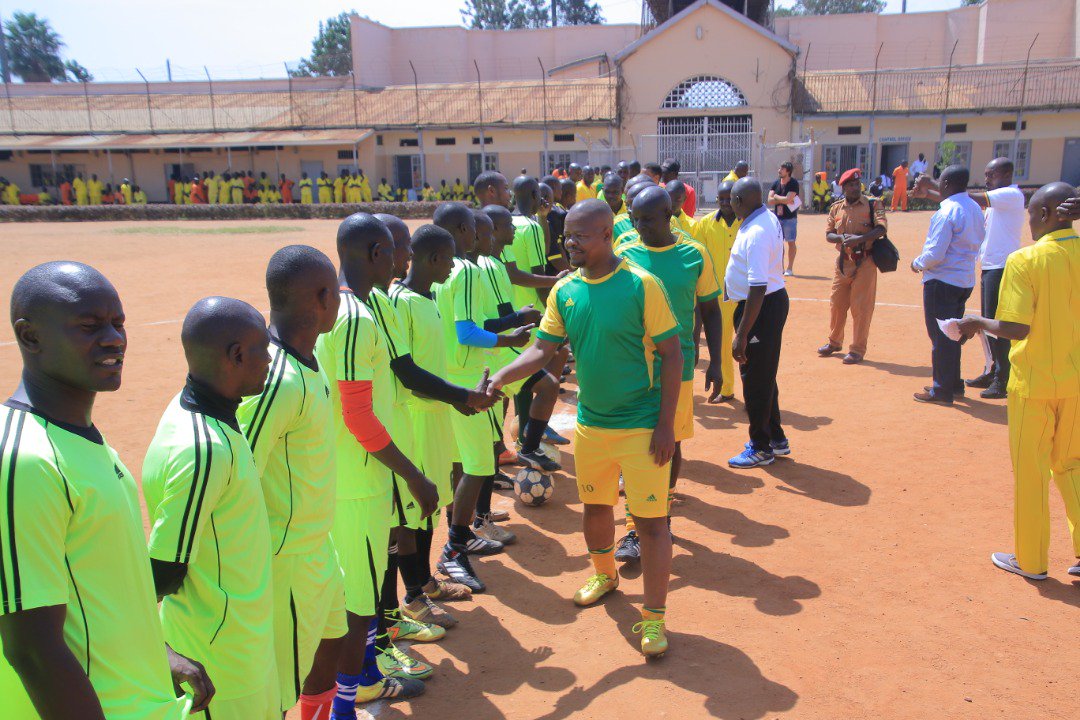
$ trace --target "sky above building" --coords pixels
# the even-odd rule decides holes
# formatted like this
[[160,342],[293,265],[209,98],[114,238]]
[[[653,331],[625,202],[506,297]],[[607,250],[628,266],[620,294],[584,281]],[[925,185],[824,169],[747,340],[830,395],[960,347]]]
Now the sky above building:
[[[358,0],[346,5],[339,0],[270,0],[223,3],[218,0],[187,0],[173,3],[137,2],[130,0],[100,0],[78,3],[67,0],[25,0],[2,10],[6,19],[16,10],[33,11],[48,19],[65,42],[64,57],[76,60],[89,69],[98,81],[140,81],[136,67],[150,80],[166,80],[168,59],[174,80],[205,80],[204,65],[215,79],[284,77],[286,63],[293,65],[309,54],[319,21],[351,8],[375,21],[394,27],[462,24],[460,9],[464,3],[453,0],[409,0],[405,2],[381,2]],[[608,23],[640,23],[641,0],[599,0]],[[908,0],[908,12],[948,9],[959,5],[959,0]],[[887,12],[899,12],[902,0],[888,0]],[[792,5],[794,0],[780,0],[779,5]]]

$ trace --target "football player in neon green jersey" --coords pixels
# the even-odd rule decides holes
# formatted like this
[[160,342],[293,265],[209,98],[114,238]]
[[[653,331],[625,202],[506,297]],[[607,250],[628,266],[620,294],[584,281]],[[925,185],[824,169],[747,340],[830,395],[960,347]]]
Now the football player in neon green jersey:
[[579,395],[575,455],[578,490],[584,506],[583,525],[594,573],[573,598],[579,606],[591,605],[618,587],[619,579],[613,554],[615,528],[613,506],[618,502],[620,473],[625,481],[625,492],[641,538],[645,602],[641,621],[633,630],[642,633],[642,652],[648,656],[662,655],[667,649],[663,620],[671,562],[671,540],[666,522],[669,464],[675,448],[674,424],[683,367],[676,320],[660,282],[653,275],[615,256],[611,248],[612,216],[609,206],[598,199],[580,202],[567,214],[567,251],[577,271],[560,281],[550,294],[537,339],[518,359],[492,376],[491,388],[500,388],[543,367],[561,343],[570,340],[576,354]]
[[94,425],[92,411],[97,393],[119,389],[127,345],[122,304],[112,284],[94,268],[75,262],[53,262],[33,267],[16,282],[11,299],[11,319],[23,363],[21,383],[0,410],[0,646],[0,695],[4,718],[60,718],[66,720],[181,720],[191,700],[176,697],[173,681],[190,683],[194,696],[193,711],[205,709],[214,689],[202,666],[167,649],[160,626],[134,478]]
[[368,213],[354,213],[341,222],[337,235],[339,275],[345,282],[338,317],[331,331],[320,336],[316,344],[316,356],[330,382],[337,464],[337,501],[332,536],[344,572],[348,631],[338,668],[338,692],[333,702],[332,718],[352,718],[353,702],[412,697],[424,692],[424,683],[414,678],[383,677],[378,667],[375,646],[375,618],[388,555],[390,529],[393,524],[393,472],[403,477],[424,518],[437,508],[437,488],[405,457],[388,432],[393,406],[393,389],[387,337],[379,328],[365,301],[375,285],[389,283],[393,272],[393,237],[384,224]]
[[[452,236],[444,230],[433,225],[424,225],[411,238],[412,257],[406,277],[391,287],[390,296],[401,323],[405,344],[417,367],[437,377],[446,377],[448,372],[442,320],[430,290],[433,284],[447,281],[454,267],[455,247]],[[471,413],[476,411],[461,403],[446,404],[425,393],[409,393],[407,400],[412,421],[414,462],[427,474],[436,479],[442,507],[454,501],[451,478],[455,446],[451,417],[454,412]],[[399,542],[398,558],[406,588],[404,614],[420,621],[432,621],[434,600],[466,599],[472,592],[458,582],[437,580],[431,575],[430,554],[435,517],[424,522],[415,533],[415,545],[406,552],[404,543]]]
[[[514,395],[519,414],[521,446],[518,453],[519,459],[535,469],[550,473],[561,469],[561,465],[539,451],[540,442],[544,439],[558,397],[559,383],[556,373],[560,373],[566,362],[568,351],[565,347],[560,349],[546,367],[527,379],[512,384],[504,391]],[[509,280],[505,267],[499,258],[502,249],[513,239],[514,231],[511,214],[504,208],[497,206],[487,206],[477,220],[478,234],[477,261],[483,273],[486,294],[485,313],[504,317],[513,312],[508,299]],[[510,347],[493,351],[493,366],[497,369],[509,364],[523,351],[519,348]],[[517,312],[520,322],[538,322],[541,313],[531,306],[526,306]],[[522,397],[528,397],[528,402],[522,403]]]
[[[448,280],[432,287],[442,322],[448,362],[448,380],[462,384],[473,384],[479,379],[486,384],[488,360],[485,348],[515,346],[527,344],[532,325],[521,326],[504,335],[485,329],[486,318],[483,314],[483,282],[480,269],[468,256],[476,246],[476,225],[472,209],[461,203],[444,203],[434,213],[434,224],[449,232],[455,242],[456,254]],[[494,410],[489,409],[471,416],[451,414],[457,452],[454,475],[457,480],[448,540],[437,566],[453,580],[467,586],[475,593],[484,591],[485,587],[472,568],[468,555],[494,554],[502,551],[502,543],[476,536],[471,527],[478,497],[487,478],[495,476],[494,444],[501,435],[501,425]]]
[[313,354],[318,334],[329,331],[335,322],[340,302],[335,266],[325,254],[309,246],[293,245],[278,250],[267,263],[266,282],[270,305],[270,371],[262,393],[245,398],[236,414],[254,457],[268,513],[271,541],[274,600],[274,641],[283,713],[300,701],[303,707],[321,708],[323,718],[328,716],[335,691],[336,664],[346,629],[344,589],[338,557],[329,535],[334,515],[336,475],[333,436],[326,431],[333,421],[328,380]]
[[198,301],[187,314],[180,334],[188,367],[187,383],[165,409],[143,463],[142,483],[150,525],[149,549],[157,593],[163,600],[160,613],[165,637],[171,646],[187,654],[202,655],[218,691],[208,709],[214,718],[280,718],[281,709],[273,642],[274,630],[270,530],[256,466],[235,414],[242,396],[261,393],[270,361],[266,325],[260,313],[246,303],[231,298],[211,297]]
[[[633,203],[634,224],[641,240],[623,243],[615,254],[654,274],[664,286],[674,314],[680,325],[679,337],[683,359],[682,382],[675,426],[676,449],[672,460],[668,504],[681,468],[681,442],[693,436],[693,380],[696,357],[694,331],[696,314],[699,310],[709,349],[710,361],[705,373],[705,386],[711,403],[718,399],[722,385],[721,365],[722,347],[722,319],[718,299],[721,293],[708,251],[695,241],[683,239],[670,225],[672,210],[670,194],[665,188],[651,186],[637,194]],[[615,558],[624,562],[638,559],[639,551],[633,516],[627,508],[627,535],[620,540]]]
[[[544,274],[549,246],[545,209],[541,207],[539,184],[535,178],[521,175],[513,181],[513,220],[515,231],[513,243],[503,251],[502,259],[505,264],[513,286],[513,304],[518,307],[528,305],[541,306],[546,298],[546,291],[554,285],[558,277]],[[544,216],[536,219],[538,212],[544,212]]]
[[[415,392],[438,401],[475,411],[488,409],[493,403],[484,392],[454,385],[418,366],[411,354],[411,342],[405,331],[404,319],[386,294],[390,288],[380,283],[374,286],[366,301],[376,322],[387,336],[394,390],[391,435],[402,438],[402,447],[407,456],[416,463],[414,424],[407,400]],[[416,622],[417,618],[403,619],[399,607],[397,579],[401,555],[412,556],[416,554],[416,532],[431,521],[422,518],[416,502],[400,478],[395,475],[394,502],[397,521],[380,600],[380,620],[395,636],[404,640],[430,641],[442,638],[443,628],[455,625],[457,620],[433,602],[424,603],[423,621]],[[411,240],[407,226],[399,218],[389,215],[375,215],[387,227],[394,240],[394,277],[404,277],[411,255]],[[413,661],[408,668],[396,668],[389,659],[411,660],[406,654],[392,649],[389,634],[380,630],[377,642],[381,666],[397,672],[407,670],[430,675],[430,667]],[[427,583],[430,577],[420,577],[419,558],[407,557],[402,573],[407,585],[416,588]],[[453,587],[445,586],[437,589],[460,598],[470,592],[463,586]],[[451,480],[448,475],[444,478],[433,478],[437,488],[448,486]],[[448,487],[440,491],[440,507],[449,501]]]

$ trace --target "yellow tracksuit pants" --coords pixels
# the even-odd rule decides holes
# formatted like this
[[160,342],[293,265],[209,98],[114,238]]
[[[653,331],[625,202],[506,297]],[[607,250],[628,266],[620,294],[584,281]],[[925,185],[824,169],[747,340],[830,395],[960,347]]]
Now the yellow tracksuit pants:
[[735,371],[732,353],[732,344],[734,329],[734,314],[738,303],[730,301],[725,302],[721,297],[719,304],[721,310],[722,320],[721,367],[723,377],[721,394],[725,396],[734,395],[734,385]]
[[1050,478],[1054,480],[1063,498],[1075,557],[1080,557],[1080,418],[1077,411],[1080,401],[1078,397],[1050,400],[1024,398],[1010,392],[1008,399],[1008,421],[1010,446],[1015,482],[1015,551],[1019,568],[1030,573],[1044,573],[1048,571],[1050,528],[1049,493]]

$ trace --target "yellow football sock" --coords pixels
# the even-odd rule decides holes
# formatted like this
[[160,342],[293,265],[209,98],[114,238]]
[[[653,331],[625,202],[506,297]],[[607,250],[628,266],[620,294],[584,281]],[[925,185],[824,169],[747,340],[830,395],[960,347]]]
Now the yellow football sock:
[[589,550],[590,559],[597,574],[602,574],[606,575],[610,578],[614,578],[618,576],[613,551],[614,546],[610,546],[604,549],[594,550]]
[[628,504],[625,504],[625,528],[627,533],[636,531],[636,524],[634,519],[632,515],[629,510]]

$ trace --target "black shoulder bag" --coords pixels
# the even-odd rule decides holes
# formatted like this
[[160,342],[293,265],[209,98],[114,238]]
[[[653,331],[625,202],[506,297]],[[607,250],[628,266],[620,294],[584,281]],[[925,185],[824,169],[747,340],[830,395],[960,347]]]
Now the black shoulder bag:
[[[880,272],[884,273],[896,271],[899,261],[900,256],[898,250],[889,238],[885,235],[875,241],[871,248],[871,256]],[[871,220],[876,228],[875,204],[875,200],[869,200]]]

